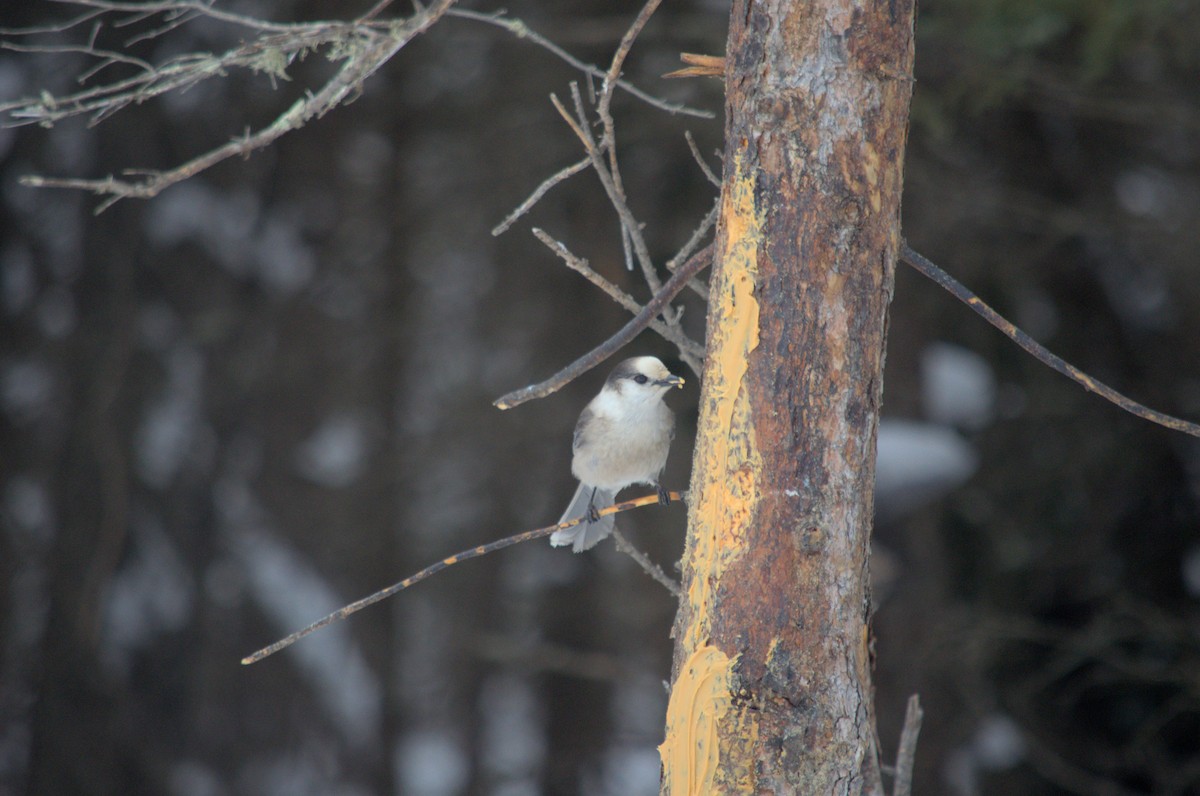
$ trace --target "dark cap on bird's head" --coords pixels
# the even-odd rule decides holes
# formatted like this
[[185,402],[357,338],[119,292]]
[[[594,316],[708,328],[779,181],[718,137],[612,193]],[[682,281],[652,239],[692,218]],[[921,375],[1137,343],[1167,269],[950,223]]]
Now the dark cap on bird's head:
[[651,356],[642,356],[625,360],[616,366],[607,379],[606,384],[614,385],[623,380],[629,380],[636,384],[644,385],[653,383],[657,386],[682,388],[684,384],[684,379],[671,373],[658,358]]

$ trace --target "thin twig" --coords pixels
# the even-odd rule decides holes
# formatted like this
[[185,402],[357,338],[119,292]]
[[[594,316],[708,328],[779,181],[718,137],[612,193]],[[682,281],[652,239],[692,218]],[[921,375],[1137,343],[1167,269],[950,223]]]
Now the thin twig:
[[[533,228],[532,233],[570,268],[583,276],[630,313],[636,315],[644,309],[634,298],[591,268],[588,261],[573,254],[564,244],[538,228]],[[694,357],[702,358],[704,353],[703,345],[688,337],[679,326],[670,326],[658,320],[650,320],[649,328],[679,348],[682,354],[689,354]]]
[[585,130],[586,126],[586,118],[581,122],[576,120],[566,108],[556,94],[552,92],[549,97],[556,110],[572,131],[581,142],[588,153],[589,161],[594,160],[592,153],[595,142]]
[[[548,536],[558,530],[574,527],[587,518],[581,517],[553,525],[517,534],[463,551],[443,559],[388,587],[347,605],[302,629],[241,659],[243,665],[253,664],[285,648],[316,631],[410,587],[455,564],[478,557],[521,543]],[[659,504],[660,497],[655,493],[625,501],[600,509],[597,513],[602,516],[631,510],[642,506]],[[684,500],[684,496],[678,492],[669,492],[671,500]]]
[[613,528],[612,535],[617,550],[628,555],[653,579],[665,587],[671,594],[677,598],[681,597],[681,589],[679,584],[667,575],[663,571],[658,565],[651,561],[647,555],[630,543],[618,529]]
[[[484,13],[461,9],[453,9],[446,15],[480,22],[503,28],[519,38],[528,40],[550,52],[557,57],[590,77],[604,77],[606,72],[593,65],[581,61],[530,28],[522,20],[505,17],[504,12]],[[713,112],[689,107],[683,104],[668,101],[649,94],[623,79],[617,79],[615,86],[644,102],[669,113],[686,115],[706,119],[716,118]]]
[[701,154],[695,142],[690,130],[685,130],[685,139],[692,155],[702,172],[711,184],[720,189],[722,183],[721,179],[717,177]]
[[[678,264],[688,258],[716,223],[719,216],[721,198],[719,195],[715,198],[713,206],[674,257],[665,264],[666,269],[672,273],[678,268]],[[707,302],[709,297],[708,287],[698,279],[691,279],[688,284],[689,288]]]
[[620,230],[623,256],[626,270],[630,272],[634,271],[634,261],[631,238],[628,229],[622,225]]
[[923,711],[920,706],[919,695],[913,693],[907,701],[905,718],[898,747],[893,785],[893,796],[912,796],[912,780],[915,761],[917,742],[923,718]]
[[975,294],[928,259],[914,250],[904,241],[899,255],[902,260],[955,296],[1020,347],[1046,365],[1080,385],[1085,389],[1102,397],[1131,414],[1169,429],[1200,437],[1200,425],[1156,411],[1120,393],[1049,351],[990,307]]
[[137,35],[125,41],[124,46],[131,47],[145,41],[153,40],[202,16],[197,12],[180,12],[169,16],[166,23],[158,27]]
[[70,30],[83,23],[91,20],[106,13],[103,9],[95,9],[83,13],[77,17],[72,18],[59,23],[53,23],[42,26],[36,26],[17,28],[0,27],[0,35],[11,36],[20,36],[62,33]]
[[[571,88],[577,123],[573,128],[592,160],[593,168],[601,182],[613,208],[617,213],[623,228],[627,232],[645,279],[652,293],[657,293],[661,287],[661,282],[654,270],[654,266],[639,223],[629,207],[622,190],[615,181],[614,176],[604,161],[602,148],[592,135],[577,84],[572,82]],[[606,138],[602,144],[611,152],[615,147],[615,141]],[[666,317],[668,324],[675,320],[671,317]],[[566,111],[560,107],[560,114]]]
[[[662,284],[655,272],[653,262],[639,224],[628,204],[620,179],[615,160],[616,143],[610,127],[606,126],[606,133],[599,143],[594,139],[589,126],[587,116],[577,84],[573,82],[570,86],[577,120],[581,129],[581,139],[592,161],[593,167],[603,186],[627,236],[626,243],[631,244],[651,293],[657,293]],[[603,154],[607,150],[610,162],[605,166]]]
[[[626,31],[614,54],[604,80],[596,107],[603,129],[599,148],[607,149],[608,163],[608,178],[611,183],[610,198],[622,220],[624,231],[622,240],[628,269],[632,270],[632,259],[629,253],[631,246],[636,252],[651,293],[656,293],[662,285],[656,274],[638,224],[629,209],[618,160],[615,130],[615,121],[611,113],[611,104],[617,80],[634,42],[660,4],[662,0],[648,0]],[[572,85],[572,92],[579,118],[586,125],[586,116],[577,88]],[[668,316],[668,322],[676,320]]]
[[528,212],[554,186],[574,175],[586,169],[591,163],[590,157],[586,157],[581,160],[565,168],[543,181],[533,193],[506,217],[502,222],[492,229],[491,235],[498,236],[505,232],[521,217]]
[[719,216],[720,202],[719,195],[714,201],[713,206],[699,224],[677,254],[666,263],[666,268],[672,272],[676,271],[679,263],[690,257],[703,239],[715,224]]
[[[544,397],[555,392],[577,377],[600,364],[631,340],[650,323],[678,293],[689,280],[712,262],[714,244],[710,244],[689,258],[675,273],[655,296],[645,305],[640,313],[617,332],[591,351],[544,381],[511,392],[495,400],[494,405],[501,409],[509,409],[531,400]],[[691,368],[699,375],[699,363],[690,362],[685,358]]]
[[[97,215],[122,198],[150,198],[169,187],[231,157],[244,156],[268,145],[283,135],[321,116],[353,95],[369,77],[408,43],[435,23],[456,0],[439,0],[439,2],[399,24],[387,35],[367,32],[363,34],[366,46],[347,57],[342,67],[320,91],[298,100],[270,125],[203,154],[171,170],[151,172],[141,180],[121,180],[110,176],[103,179],[51,178],[35,175],[21,178],[21,184],[33,187],[52,187],[81,189],[109,197],[96,208]],[[126,4],[107,3],[107,7]]]
[[[632,244],[651,292],[656,293],[661,287],[639,225],[618,189],[608,168],[604,161],[601,144],[597,142],[588,127],[588,122],[577,83],[571,83],[571,88],[575,111],[574,117],[553,92],[550,96],[552,104],[582,144],[589,157],[592,166],[621,222],[623,234],[622,241],[624,245]],[[668,323],[674,321],[674,317],[666,317]],[[605,147],[612,147],[611,143],[605,142]]]
[[394,0],[380,0],[359,19],[358,22],[366,22],[373,19],[390,5]]
[[690,66],[664,74],[662,78],[671,79],[698,77],[710,77],[723,78],[726,70],[726,59],[722,56],[688,53],[680,53],[680,60]]
[[660,4],[662,0],[648,0],[623,36],[606,73],[597,107],[599,117],[604,125],[607,138],[612,138],[612,119],[610,109],[613,94],[618,82],[622,68],[634,42]]
[[142,59],[126,55],[122,53],[94,47],[91,43],[80,45],[24,45],[7,42],[2,42],[2,49],[24,53],[67,54],[82,54],[102,59],[100,63],[86,72],[78,78],[78,82],[83,83],[100,70],[117,63],[122,63],[133,66],[147,74],[154,72],[154,66]]
[[220,21],[234,24],[262,31],[289,33],[308,28],[338,24],[325,22],[291,23],[279,23],[215,8],[212,4],[198,0],[165,0],[161,2],[118,2],[106,0],[53,0],[58,3],[96,9],[102,12],[114,11],[148,15],[171,12],[194,11],[201,15]]

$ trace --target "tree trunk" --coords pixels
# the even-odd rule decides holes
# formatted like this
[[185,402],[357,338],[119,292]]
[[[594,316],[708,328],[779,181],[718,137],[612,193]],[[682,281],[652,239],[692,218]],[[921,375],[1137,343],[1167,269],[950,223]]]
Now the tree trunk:
[[869,627],[868,554],[873,508],[874,466],[887,317],[899,240],[902,173],[911,87],[913,0],[735,1],[726,58],[726,136],[722,206],[708,316],[708,336],[683,574],[685,593],[676,622],[673,682],[663,746],[663,793],[857,794],[882,792],[875,735]]

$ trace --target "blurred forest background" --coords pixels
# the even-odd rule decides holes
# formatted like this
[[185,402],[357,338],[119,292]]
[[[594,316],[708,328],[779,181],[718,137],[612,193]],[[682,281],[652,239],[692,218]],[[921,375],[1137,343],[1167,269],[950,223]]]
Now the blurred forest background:
[[[493,398],[549,374],[605,338],[629,317],[536,242],[527,229],[539,225],[644,301],[644,287],[624,267],[616,219],[590,171],[556,187],[528,218],[497,239],[489,230],[546,177],[582,155],[546,98],[582,75],[544,51],[495,27],[448,17],[396,56],[355,101],[248,159],[230,161],[148,201],[124,200],[97,217],[95,196],[19,186],[21,174],[100,177],[129,168],[168,168],[271,120],[333,67],[318,56],[293,65],[288,83],[244,71],[119,113],[93,129],[78,121],[0,131],[0,794],[406,794],[656,794],[675,601],[610,544],[582,556],[534,542],[458,567],[248,669],[240,657],[451,552],[554,521],[572,492],[569,437],[578,412],[605,376],[595,371],[556,396],[501,413]],[[880,451],[875,573],[880,737],[890,759],[908,694],[920,693],[926,714],[917,754],[917,794],[1200,794],[1200,443],[1128,416],[1036,363],[934,285],[899,265],[893,306]],[[1200,6],[1187,0],[922,0],[903,219],[906,238],[1055,352],[1126,393],[1168,413],[1200,419]],[[629,196],[661,263],[683,243],[716,196],[687,151],[685,129],[717,166],[722,93],[715,79],[662,81],[682,52],[723,53],[728,7],[717,0],[671,0],[653,18],[624,71],[641,88],[717,112],[714,121],[670,115],[619,92],[614,106]],[[627,2],[513,0],[507,11],[584,60],[605,65],[638,6]],[[0,100],[67,90],[90,63],[73,54],[0,51]],[[648,332],[628,352],[658,354],[690,381],[672,400],[681,422],[665,484],[686,488],[698,385],[671,347]],[[669,570],[682,549],[684,510],[648,508],[626,523],[633,539]],[[246,31],[204,21],[136,47],[144,59],[233,46]],[[353,17],[370,3],[242,0],[219,6],[280,21]],[[0,26],[40,25],[76,12],[55,2],[5,3]],[[705,308],[686,293],[687,330],[700,340]],[[57,36],[3,38],[54,46]]]

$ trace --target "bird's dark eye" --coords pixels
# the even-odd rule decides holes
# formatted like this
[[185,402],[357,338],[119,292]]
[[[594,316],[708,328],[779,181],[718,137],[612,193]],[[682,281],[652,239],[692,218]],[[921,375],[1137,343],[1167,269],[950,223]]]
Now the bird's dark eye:
[[633,379],[637,384],[642,385],[646,384],[648,381],[648,377],[643,374],[638,374]]

